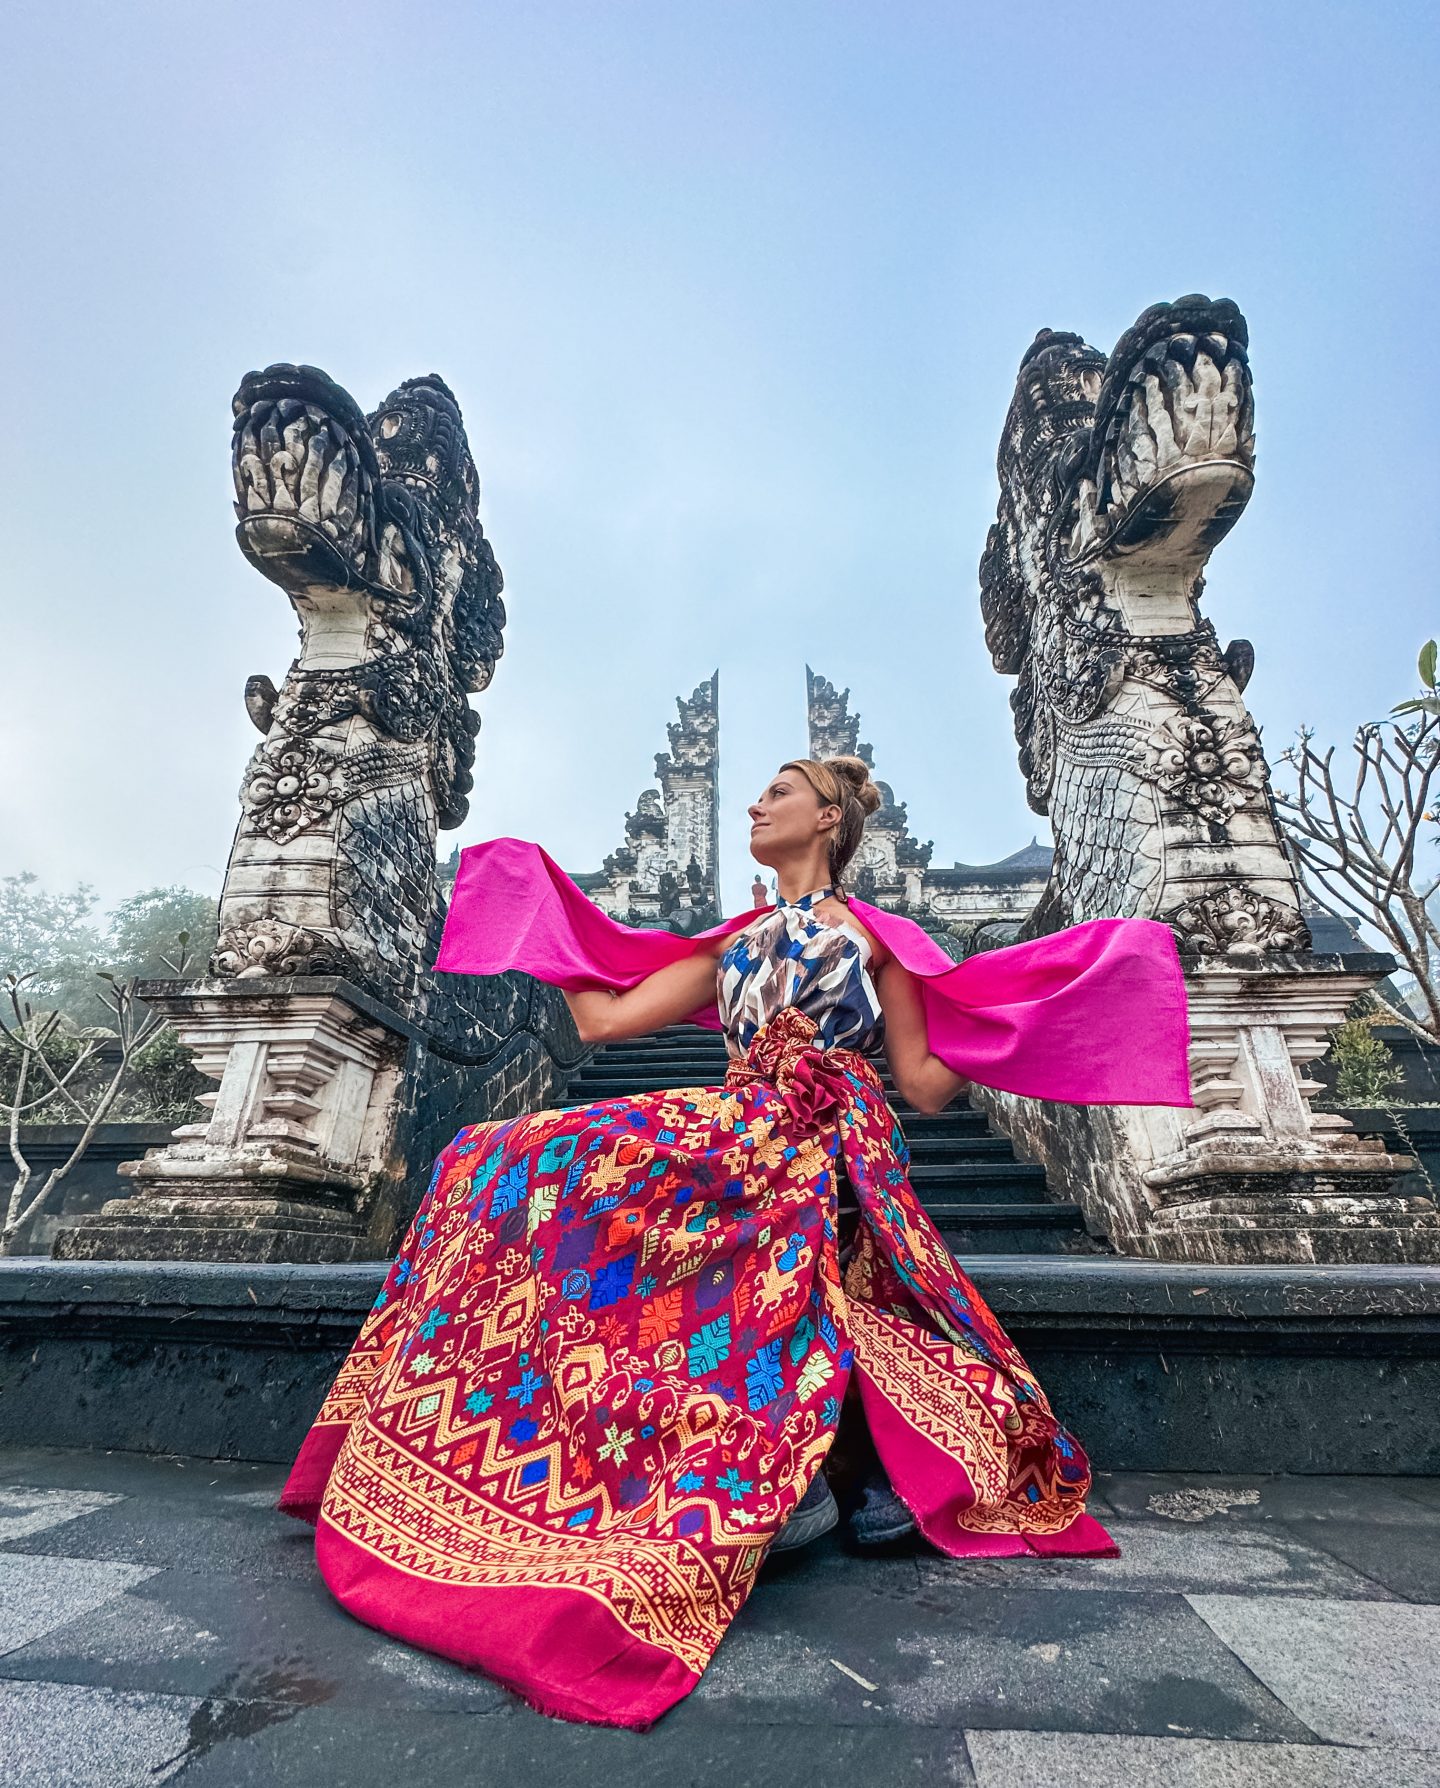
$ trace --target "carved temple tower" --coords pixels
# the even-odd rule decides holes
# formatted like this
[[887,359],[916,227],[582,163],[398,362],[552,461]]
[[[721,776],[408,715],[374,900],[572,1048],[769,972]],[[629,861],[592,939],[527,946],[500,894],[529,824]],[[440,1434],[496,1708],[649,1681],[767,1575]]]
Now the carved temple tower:
[[644,790],[624,823],[625,842],[606,858],[600,871],[576,874],[575,881],[603,909],[624,922],[690,934],[717,923],[721,916],[718,858],[718,669],[687,698],[677,698],[678,719],[668,726],[669,751],[655,756],[657,787]]
[[[854,892],[872,903],[913,918],[931,932],[957,958],[977,948],[1010,941],[1041,896],[1053,854],[1036,841],[996,863],[932,866],[933,842],[918,840],[911,831],[905,802],[897,802],[890,784],[876,779],[884,804],[868,819],[851,881]],[[842,690],[806,665],[807,725],[810,756],[856,755],[873,767],[873,747],[859,739],[859,716],[849,709],[850,690]]]

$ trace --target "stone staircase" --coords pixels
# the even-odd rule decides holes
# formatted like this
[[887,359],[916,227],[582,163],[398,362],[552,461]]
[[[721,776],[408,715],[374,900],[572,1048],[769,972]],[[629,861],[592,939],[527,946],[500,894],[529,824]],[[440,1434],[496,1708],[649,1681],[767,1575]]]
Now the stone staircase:
[[[1101,1247],[1086,1234],[1078,1206],[1049,1199],[1043,1169],[1018,1161],[1008,1139],[990,1132],[985,1115],[960,1103],[935,1116],[913,1112],[895,1092],[887,1071],[883,1073],[888,1095],[901,1119],[912,1153],[911,1178],[915,1191],[955,1255],[1090,1253]],[[568,1099],[575,1104],[690,1085],[717,1085],[725,1074],[726,1056],[720,1035],[682,1024],[646,1037],[607,1045],[590,1058],[570,1081]]]

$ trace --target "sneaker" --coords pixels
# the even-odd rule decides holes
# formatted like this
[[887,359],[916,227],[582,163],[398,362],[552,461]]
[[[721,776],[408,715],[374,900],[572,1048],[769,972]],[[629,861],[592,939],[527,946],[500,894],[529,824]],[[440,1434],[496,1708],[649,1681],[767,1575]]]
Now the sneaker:
[[779,1535],[771,1544],[771,1553],[796,1549],[809,1543],[835,1528],[839,1521],[839,1510],[823,1472],[819,1470]]
[[898,1495],[882,1471],[866,1479],[859,1493],[859,1499],[849,1516],[850,1531],[856,1545],[863,1549],[888,1547],[909,1538],[916,1532],[915,1519],[909,1508]]

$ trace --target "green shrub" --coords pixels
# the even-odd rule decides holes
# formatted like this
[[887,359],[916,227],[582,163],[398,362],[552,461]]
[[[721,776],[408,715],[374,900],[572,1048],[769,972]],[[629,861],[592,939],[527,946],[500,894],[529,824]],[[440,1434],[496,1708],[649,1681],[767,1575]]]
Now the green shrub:
[[1393,1052],[1374,1032],[1373,1027],[1380,1014],[1350,1018],[1333,1033],[1332,1056],[1337,1068],[1336,1099],[1339,1105],[1384,1106],[1404,1079]]

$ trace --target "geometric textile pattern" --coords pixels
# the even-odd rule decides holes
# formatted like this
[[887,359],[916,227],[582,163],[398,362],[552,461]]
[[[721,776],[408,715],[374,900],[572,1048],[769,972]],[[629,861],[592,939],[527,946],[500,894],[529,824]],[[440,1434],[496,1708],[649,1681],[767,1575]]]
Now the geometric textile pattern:
[[[317,1551],[329,1585],[360,1618],[496,1675],[547,1711],[642,1727],[693,1686],[830,1446],[853,1367],[883,1461],[929,1537],[949,1552],[1110,1550],[1108,1538],[1083,1512],[1090,1471],[1080,1447],[1057,1426],[1039,1386],[916,1202],[905,1171],[909,1151],[873,1066],[851,1050],[816,1050],[814,1020],[788,1009],[763,1029],[721,1087],[654,1092],[468,1128],[444,1152],[400,1254],[295,1464],[281,1506],[318,1524]],[[837,1248],[837,1173],[847,1174],[861,1212],[858,1242],[842,1287]]]

